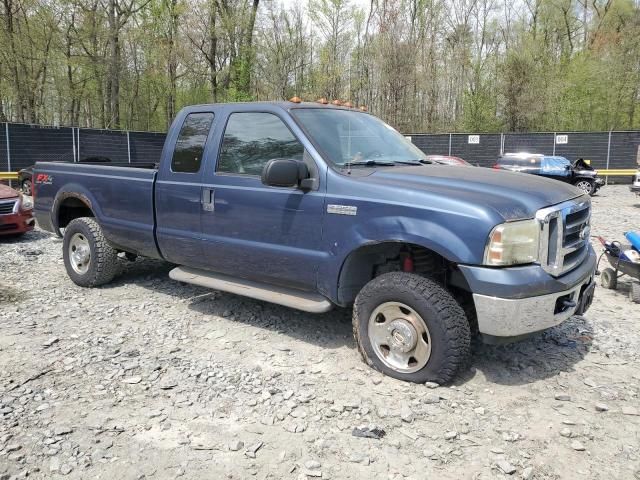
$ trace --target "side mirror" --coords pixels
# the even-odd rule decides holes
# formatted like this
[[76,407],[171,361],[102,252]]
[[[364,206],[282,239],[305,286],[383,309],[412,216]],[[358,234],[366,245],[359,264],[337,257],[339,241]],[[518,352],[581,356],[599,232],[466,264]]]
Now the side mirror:
[[302,161],[290,159],[273,159],[266,164],[263,170],[261,178],[262,183],[269,186],[280,187],[298,187],[304,189],[310,189],[312,184],[312,179],[309,178],[309,170],[306,164]]

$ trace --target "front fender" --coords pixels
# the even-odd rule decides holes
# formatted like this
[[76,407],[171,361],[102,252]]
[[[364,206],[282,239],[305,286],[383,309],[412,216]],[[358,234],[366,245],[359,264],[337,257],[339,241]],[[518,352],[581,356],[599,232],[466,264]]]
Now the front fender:
[[[338,287],[340,274],[350,254],[365,246],[389,242],[414,244],[435,252],[453,263],[476,264],[481,263],[487,236],[490,228],[478,219],[475,225],[473,220],[467,217],[466,228],[452,229],[450,225],[461,227],[460,223],[442,221],[441,217],[432,219],[397,216],[384,216],[348,226],[344,229],[337,225],[327,229],[327,239],[332,243],[328,246],[332,259],[324,273],[319,274],[319,290],[337,303],[338,299]],[[337,219],[338,225],[345,222],[341,219]]]

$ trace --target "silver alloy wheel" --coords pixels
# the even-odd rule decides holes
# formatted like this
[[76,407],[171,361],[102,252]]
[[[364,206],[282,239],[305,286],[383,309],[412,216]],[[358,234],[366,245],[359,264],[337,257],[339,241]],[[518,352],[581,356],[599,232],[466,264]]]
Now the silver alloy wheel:
[[583,181],[579,181],[574,185],[581,190],[586,193],[591,193],[592,188],[592,184],[588,181],[584,180]]
[[89,242],[85,236],[81,233],[75,233],[72,237],[69,243],[69,251],[68,251],[70,263],[74,271],[79,274],[84,274],[88,271],[91,260],[91,252]]
[[420,315],[413,309],[405,304],[398,302],[385,302],[377,307],[370,316],[368,326],[368,334],[373,350],[381,361],[390,368],[401,373],[411,373],[421,370],[427,363],[431,354],[431,337],[426,324]]

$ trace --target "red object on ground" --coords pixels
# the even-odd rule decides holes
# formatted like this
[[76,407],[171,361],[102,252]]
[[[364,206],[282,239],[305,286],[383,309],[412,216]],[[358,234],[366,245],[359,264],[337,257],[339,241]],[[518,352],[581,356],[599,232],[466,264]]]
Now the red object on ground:
[[32,208],[25,208],[24,200],[22,194],[6,185],[0,183],[0,235],[21,234],[34,229],[35,220],[33,214]]

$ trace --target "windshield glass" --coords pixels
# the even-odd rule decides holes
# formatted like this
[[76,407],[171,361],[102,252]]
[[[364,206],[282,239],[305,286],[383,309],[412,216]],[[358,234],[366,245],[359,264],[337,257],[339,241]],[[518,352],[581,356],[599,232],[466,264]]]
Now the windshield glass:
[[348,164],[381,165],[409,162],[414,163],[425,159],[425,154],[394,129],[374,116],[361,112],[335,109],[313,108],[292,109],[294,116],[324,153],[324,157],[337,166],[342,167]]

